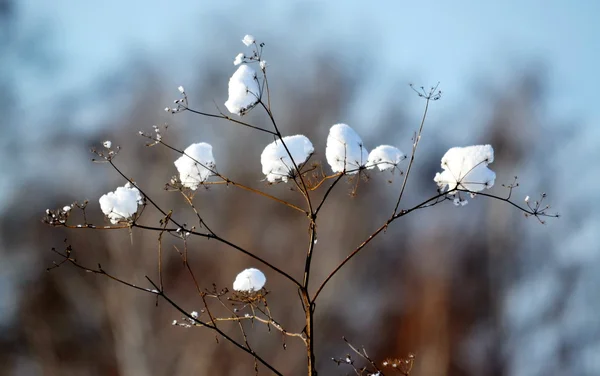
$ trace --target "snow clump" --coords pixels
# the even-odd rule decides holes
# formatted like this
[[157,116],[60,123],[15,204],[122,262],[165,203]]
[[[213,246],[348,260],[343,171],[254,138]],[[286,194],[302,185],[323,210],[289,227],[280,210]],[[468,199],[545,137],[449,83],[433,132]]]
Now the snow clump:
[[233,284],[233,288],[235,291],[246,292],[250,293],[253,292],[258,291],[263,288],[266,282],[266,278],[264,274],[259,270],[254,268],[245,269],[245,270],[238,274]]
[[143,199],[138,189],[128,182],[122,187],[118,187],[114,192],[110,192],[100,197],[99,202],[103,212],[113,224],[130,219],[131,219],[138,209],[138,205],[143,204]]
[[245,35],[242,41],[246,46],[249,46],[255,43],[255,39],[254,36],[250,35]]
[[[262,172],[266,175],[266,179],[270,182],[275,182],[279,180],[287,182],[294,169],[294,163],[298,167],[306,161],[314,151],[314,147],[308,138],[302,135],[282,137],[283,143],[278,139],[266,146],[261,155]],[[293,159],[293,163],[283,144],[285,143]]]
[[397,148],[389,145],[380,145],[374,149],[369,153],[367,162],[366,167],[371,170],[377,166],[381,172],[382,171],[389,170],[395,168],[401,161],[405,159],[405,155]]
[[260,89],[257,77],[256,71],[252,68],[245,64],[242,64],[236,71],[229,80],[228,95],[228,99],[225,103],[226,108],[233,114],[242,115],[258,103],[260,96]]
[[[494,161],[494,152],[491,145],[477,145],[465,147],[455,147],[448,150],[443,157],[441,161],[441,166],[444,171],[436,173],[434,180],[441,190],[447,186],[447,191],[452,191],[455,189],[466,190],[472,192],[478,192],[486,188],[491,188],[494,184],[496,176],[495,172],[491,170],[486,166]],[[457,192],[449,192],[453,194]]]
[[184,155],[177,159],[174,163],[179,173],[180,179],[183,186],[191,189],[196,190],[200,184],[208,179],[213,173],[215,165],[215,162],[212,151],[212,145],[202,142],[200,143],[194,143],[184,150]]
[[326,145],[326,158],[328,163],[334,172],[341,172],[346,171],[347,174],[356,174],[360,168],[364,167],[368,160],[368,152],[359,136],[351,127],[346,124],[341,123],[333,125],[330,129]]
[[242,53],[240,53],[235,57],[233,65],[234,64],[236,66],[242,64],[245,57],[246,56]]

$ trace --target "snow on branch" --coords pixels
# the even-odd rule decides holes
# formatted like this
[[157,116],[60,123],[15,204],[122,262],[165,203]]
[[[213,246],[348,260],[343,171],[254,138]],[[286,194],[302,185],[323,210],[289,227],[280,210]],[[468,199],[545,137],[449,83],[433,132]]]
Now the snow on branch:
[[238,274],[233,284],[233,288],[235,291],[251,293],[261,290],[264,286],[266,282],[266,278],[264,274],[259,270],[254,268],[246,269]]
[[351,127],[346,124],[341,123],[333,125],[330,129],[326,145],[326,158],[328,163],[334,172],[345,172],[348,174],[356,174],[360,168],[364,167],[368,159],[368,152],[363,143],[360,137]]
[[[311,156],[314,151],[313,145],[307,137],[303,135],[295,135],[291,136],[283,137],[282,140],[276,140],[266,146],[261,155],[262,172],[266,175],[266,179],[270,182],[282,181],[287,182],[294,172],[294,165],[299,166],[305,162]],[[289,150],[289,154],[285,147]],[[290,158],[291,154],[293,161]]]
[[257,76],[256,71],[248,65],[244,64],[239,66],[239,67],[229,80],[228,95],[229,95],[228,100],[224,103],[229,112],[242,116],[246,112],[255,106],[259,102],[260,96],[260,87]]
[[442,190],[447,187],[448,194],[454,194],[457,190],[466,190],[472,192],[479,192],[485,188],[490,189],[494,184],[496,176],[494,171],[490,170],[487,166],[494,161],[494,151],[491,145],[477,145],[465,147],[453,147],[446,152],[441,161],[441,166],[444,171],[435,175],[434,180]]
[[202,142],[200,143],[194,143],[184,150],[184,155],[177,159],[174,163],[179,173],[181,182],[183,186],[191,189],[196,190],[200,184],[208,179],[213,173],[215,165],[215,161],[212,152],[212,145]]
[[122,221],[126,221],[132,218],[138,209],[138,205],[143,204],[143,199],[138,189],[133,186],[129,183],[127,183],[122,187],[118,187],[114,192],[110,192],[100,197],[99,202],[102,212],[107,216],[111,223],[116,224]]
[[391,170],[395,168],[400,162],[406,158],[405,154],[401,152],[398,148],[388,145],[380,145],[374,149],[369,153],[366,168],[371,169],[378,167],[380,171]]

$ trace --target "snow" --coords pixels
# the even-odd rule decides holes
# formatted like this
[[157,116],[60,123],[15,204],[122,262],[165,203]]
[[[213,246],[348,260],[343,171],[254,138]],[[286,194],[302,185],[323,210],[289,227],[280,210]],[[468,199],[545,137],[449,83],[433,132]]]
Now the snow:
[[70,206],[64,206],[62,210],[62,211],[66,213],[71,212],[69,211],[73,208]]
[[[481,191],[485,188],[490,188],[494,185],[496,174],[486,166],[494,161],[494,152],[491,145],[477,145],[465,147],[455,147],[448,150],[443,157],[441,161],[441,166],[444,171],[435,175],[434,180],[442,190],[447,186],[448,191],[459,189],[475,192]],[[453,194],[457,192],[449,192]]]
[[99,201],[101,209],[111,222],[114,224],[131,219],[138,209],[138,205],[143,203],[142,197],[138,189],[133,186],[128,182],[125,186],[117,188],[114,192],[110,192],[100,197]]
[[198,188],[199,184],[207,180],[213,173],[215,165],[215,161],[212,152],[212,145],[202,142],[200,143],[194,143],[184,150],[184,155],[177,159],[174,163],[179,173],[180,179],[183,186],[195,190]]
[[263,288],[266,282],[266,278],[264,274],[259,270],[254,268],[245,269],[245,270],[238,274],[233,284],[233,289],[237,291],[244,292],[252,292],[257,291]]
[[245,64],[239,67],[229,80],[228,99],[225,103],[226,108],[233,114],[242,115],[248,110],[258,103],[260,96],[260,89],[256,73],[254,69]]
[[369,153],[367,162],[366,166],[368,169],[372,169],[378,166],[380,171],[390,170],[395,168],[401,161],[405,159],[405,155],[397,148],[389,145],[380,145],[374,149]]
[[178,89],[179,92],[183,94],[184,92],[185,94],[185,90],[183,86],[179,86]]
[[266,68],[268,64],[267,65],[267,61],[263,60],[261,60],[259,64],[260,67],[262,71],[265,71]]
[[245,56],[243,53],[239,53],[235,58],[233,63],[235,66],[239,65],[243,63],[243,58],[244,60]]
[[108,140],[103,142],[103,146],[108,149],[110,149],[112,145],[112,142]]
[[255,43],[255,38],[251,35],[245,35],[242,41],[246,46],[249,46]]
[[468,204],[468,200],[459,198],[454,198],[453,202],[455,206],[464,206]]
[[363,167],[368,159],[368,152],[364,146],[362,140],[354,130],[346,124],[341,123],[333,125],[330,129],[326,146],[326,158],[328,163],[334,172],[341,172],[346,171],[347,174],[356,174],[359,168]]
[[266,175],[266,179],[270,182],[275,182],[279,180],[287,182],[294,169],[294,164],[285,148],[283,142],[286,145],[295,163],[298,167],[306,161],[314,151],[314,147],[308,138],[302,135],[282,137],[283,143],[278,139],[266,146],[261,155],[262,172]]

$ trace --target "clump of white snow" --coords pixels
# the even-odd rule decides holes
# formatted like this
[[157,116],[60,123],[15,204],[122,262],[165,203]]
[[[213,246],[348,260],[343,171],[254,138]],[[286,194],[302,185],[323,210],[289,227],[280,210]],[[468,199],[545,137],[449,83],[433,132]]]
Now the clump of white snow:
[[207,180],[213,173],[215,165],[215,161],[212,152],[212,145],[202,142],[200,143],[194,143],[184,150],[184,155],[177,159],[174,163],[179,173],[180,179],[183,186],[195,190],[198,188],[199,184]]
[[259,290],[263,288],[266,282],[266,278],[264,274],[259,270],[254,268],[245,269],[245,270],[238,274],[233,284],[233,289],[237,291],[244,292],[254,292]]
[[103,142],[103,146],[108,149],[110,149],[112,145],[112,142],[108,140]]
[[235,57],[233,65],[234,64],[236,66],[242,64],[245,57],[246,56],[242,53],[240,53]]
[[[278,139],[266,146],[261,155],[262,172],[265,174],[268,181],[273,182],[280,180],[287,182],[291,174],[294,170],[294,163],[299,167],[307,160],[314,151],[314,148],[308,137],[301,135],[282,137],[283,143]],[[293,163],[283,144],[285,143],[293,159]]]
[[346,124],[341,123],[333,125],[330,129],[326,146],[326,158],[328,163],[334,172],[341,172],[346,171],[347,174],[356,174],[361,167],[364,167],[368,160],[368,152],[359,136],[351,127]]
[[138,205],[143,204],[143,199],[138,189],[133,186],[128,182],[125,186],[117,188],[114,192],[110,192],[102,196],[99,200],[100,205],[103,212],[113,224],[130,219],[138,211]]
[[256,42],[254,36],[250,35],[245,35],[242,41],[246,46],[249,46]]
[[[486,166],[494,161],[494,152],[491,145],[476,145],[465,147],[455,147],[448,150],[443,157],[441,161],[441,167],[445,170],[435,175],[434,180],[442,190],[447,186],[448,191],[459,189],[475,192],[481,191],[485,188],[490,188],[494,185],[496,174]],[[457,192],[450,192],[453,194]]]
[[226,108],[233,114],[242,115],[258,103],[260,96],[260,89],[256,73],[254,69],[243,63],[232,76],[229,81],[228,94],[228,99],[225,103]]
[[380,145],[374,149],[369,153],[367,162],[366,167],[371,170],[377,166],[381,172],[382,171],[389,170],[395,168],[401,161],[405,159],[405,155],[397,148],[389,145]]

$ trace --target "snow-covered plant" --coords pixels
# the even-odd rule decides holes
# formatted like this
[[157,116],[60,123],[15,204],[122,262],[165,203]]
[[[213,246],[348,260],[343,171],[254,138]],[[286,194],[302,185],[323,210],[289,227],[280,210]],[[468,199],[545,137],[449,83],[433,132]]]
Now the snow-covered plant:
[[297,165],[297,167],[301,166],[311,156],[314,151],[314,147],[308,138],[302,135],[296,135],[294,136],[288,136],[284,137],[280,140],[276,140],[266,146],[261,155],[262,172],[266,175],[266,179],[270,182],[275,182],[279,180],[286,182],[292,177]]
[[122,221],[128,221],[135,215],[138,210],[138,205],[143,204],[143,198],[138,189],[128,182],[123,186],[117,188],[114,192],[110,192],[100,197],[99,202],[101,210],[114,225]]
[[187,147],[184,151],[184,155],[178,158],[174,163],[179,173],[179,177],[182,185],[190,189],[196,190],[200,184],[206,181],[213,173],[215,166],[215,160],[213,156],[211,145],[203,142],[199,143],[195,143]]
[[266,282],[266,278],[264,274],[259,270],[255,268],[246,269],[238,274],[233,283],[233,289],[236,291],[252,293],[261,290],[264,286]]
[[[172,114],[187,112],[227,121],[231,126],[246,127],[263,135],[265,147],[260,156],[262,171],[268,183],[258,187],[260,176],[245,183],[216,170],[212,145],[203,142],[191,144],[184,149],[167,143],[160,127],[154,126],[152,132],[139,134],[150,141],[146,146],[157,146],[178,154],[175,164],[179,175],[166,184],[167,190],[179,192],[197,219],[197,224],[189,227],[180,211],[163,208],[117,166],[115,159],[120,148],[112,148],[112,142],[104,141],[100,150],[92,150],[98,157],[95,161],[109,164],[125,181],[125,185],[102,196],[99,201],[101,210],[112,224],[99,226],[88,222],[88,202],[74,203],[57,210],[46,209],[44,221],[53,226],[71,228],[137,229],[158,234],[158,274],[147,278],[147,285],[143,286],[128,281],[129,277],[117,276],[102,268],[84,265],[73,256],[74,250],[68,245],[64,252],[54,251],[63,259],[56,267],[68,262],[89,272],[105,276],[124,285],[161,298],[185,317],[171,321],[173,326],[184,328],[200,327],[211,330],[253,358],[257,375],[260,366],[277,375],[283,375],[271,362],[272,354],[259,354],[248,339],[247,327],[264,324],[267,329],[280,331],[285,346],[285,338],[292,338],[301,342],[305,347],[307,376],[315,376],[317,372],[314,317],[319,311],[317,302],[323,299],[321,292],[342,268],[368,247],[372,240],[391,229],[396,220],[417,210],[427,208],[450,201],[459,206],[467,204],[461,194],[478,195],[505,203],[539,220],[557,215],[548,213],[544,193],[538,201],[526,196],[524,206],[511,200],[511,193],[519,184],[507,184],[508,193],[506,197],[482,191],[493,187],[497,175],[487,166],[495,160],[492,145],[481,145],[450,148],[442,158],[442,172],[436,174],[429,190],[429,198],[417,203],[407,204],[403,199],[415,160],[429,106],[442,97],[437,88],[414,90],[426,101],[422,120],[413,138],[408,159],[396,146],[380,145],[369,152],[359,135],[347,124],[339,123],[330,127],[324,150],[317,147],[304,135],[287,135],[288,129],[277,122],[272,110],[262,43],[257,43],[253,36],[247,34],[241,41],[253,51],[237,54],[233,63],[239,66],[229,81],[229,96],[224,106],[234,115],[243,115],[252,108],[263,109],[266,115],[260,124],[251,124],[219,111],[215,113],[190,108],[187,92],[182,86],[178,87],[181,97],[164,110]],[[200,186],[219,185],[235,187],[293,209],[305,223],[306,242],[291,244],[280,252],[299,252],[298,247],[307,244],[303,265],[295,266],[270,264],[259,252],[253,252],[214,232],[202,209],[194,203]],[[320,282],[310,284],[313,254],[317,248],[317,233],[325,202],[331,197],[335,187],[345,181],[356,183],[369,174],[397,174],[401,177],[393,210],[367,238],[361,242]],[[233,281],[233,293],[227,288],[201,288],[211,284],[201,276],[196,276],[187,258],[187,241],[193,237],[204,238],[224,245],[247,257],[249,262],[287,282],[291,295],[298,295],[304,320],[293,330],[284,327],[271,313],[267,300],[266,275],[257,268],[247,268],[235,277],[229,276]],[[183,262],[183,270],[191,276],[204,305],[201,309],[187,311],[164,288],[161,261],[165,233],[183,242],[184,252],[177,251]],[[407,376],[416,360],[411,354],[406,358],[391,358],[378,365],[363,349],[357,349],[346,341],[355,355],[339,358],[328,356],[339,365],[352,367],[356,375],[381,375],[398,372]],[[287,183],[298,196],[301,203],[289,201],[270,191],[272,184]],[[153,220],[146,220],[141,206],[155,211],[161,218],[158,226]],[[259,164],[259,155],[244,160],[245,165]],[[232,323],[242,339],[231,334]],[[82,223],[77,223],[77,211],[82,211]],[[332,174],[322,161],[314,160],[324,156]],[[407,140],[393,140],[392,144],[405,144]],[[258,72],[252,68],[252,63],[259,66]],[[266,222],[263,227],[267,232],[270,226]]]
[[361,168],[365,167],[369,154],[360,137],[351,127],[346,124],[341,123],[333,125],[330,129],[329,134],[327,139],[326,154],[327,161],[333,172],[344,172],[348,174],[357,174]]
[[369,153],[366,168],[371,169],[378,167],[380,171],[390,170],[396,168],[399,163],[404,159],[405,159],[405,155],[397,148],[389,145],[380,145],[374,149]]
[[489,189],[493,186],[497,175],[487,166],[494,161],[494,151],[491,145],[477,145],[465,147],[454,147],[448,150],[442,158],[441,165],[444,171],[435,175],[434,180],[442,190],[447,187],[449,194],[454,194],[459,189],[474,192],[479,192],[485,188]]
[[[260,100],[261,93],[256,71],[247,64],[242,64],[232,76],[229,81],[229,90],[228,88],[229,97],[225,104],[226,107],[231,114],[242,115],[256,105]],[[233,64],[237,63],[241,64],[237,57]]]

